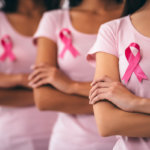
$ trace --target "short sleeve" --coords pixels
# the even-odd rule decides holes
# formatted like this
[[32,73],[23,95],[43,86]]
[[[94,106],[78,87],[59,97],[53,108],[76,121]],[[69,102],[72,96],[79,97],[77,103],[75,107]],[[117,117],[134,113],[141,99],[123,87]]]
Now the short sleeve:
[[54,13],[52,12],[48,12],[44,14],[41,20],[37,30],[34,36],[34,42],[36,42],[36,40],[40,37],[45,37],[49,39],[54,41],[55,43],[56,41],[56,19],[55,19],[56,17]]
[[113,26],[112,27],[106,23],[107,24],[105,24],[100,27],[96,41],[90,50],[87,55],[87,59],[90,63],[95,64],[95,56],[97,52],[103,52],[111,54],[116,56],[117,57],[118,57],[117,46],[117,35],[115,30],[117,29]]

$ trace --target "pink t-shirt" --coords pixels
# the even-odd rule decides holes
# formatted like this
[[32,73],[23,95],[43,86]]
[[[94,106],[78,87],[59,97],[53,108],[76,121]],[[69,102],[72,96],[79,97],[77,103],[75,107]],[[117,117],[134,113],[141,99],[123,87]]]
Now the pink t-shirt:
[[[17,108],[4,107],[0,107],[0,150],[47,150],[48,148],[49,138],[52,131],[53,126],[56,120],[56,113],[52,112],[42,112],[38,111],[36,107],[32,106],[31,107]],[[30,66],[35,63],[36,53],[36,48],[32,41],[33,39],[30,37],[23,36],[19,34],[19,33],[15,31],[8,21],[4,13],[0,11],[0,56],[1,56],[4,50],[4,48],[1,43],[2,39],[7,35],[9,35],[12,41],[13,45],[12,51],[15,56],[16,56],[16,61],[12,63],[8,57],[4,61],[0,61],[0,73],[4,73],[8,74],[13,73],[13,74],[20,73],[30,73],[31,71]]]
[[[49,12],[45,13],[41,22],[38,30],[36,34],[35,33],[35,38],[44,37],[54,41],[57,45],[58,50],[58,59],[57,61],[60,69],[69,77],[75,81],[84,82],[88,82],[92,81],[94,73],[94,68],[90,66],[86,60],[86,54],[91,46],[93,45],[97,35],[86,34],[78,31],[73,27],[70,20],[69,11],[67,10],[56,10],[58,11]],[[104,138],[99,136],[96,125],[93,115],[71,115],[64,113],[59,113],[59,116],[55,126],[51,141],[50,150],[111,150],[116,140],[115,137]],[[72,53],[68,50],[67,50],[62,59],[59,55],[63,52],[64,44],[59,35],[63,28],[66,28],[72,33],[72,46],[81,54],[76,57],[74,57]]]
[[[135,43],[139,45],[141,49],[141,60],[139,64],[142,70],[146,75],[148,78],[148,80],[144,80],[140,83],[135,74],[136,73],[132,73],[131,77],[128,83],[126,85],[123,80],[122,83],[136,95],[147,98],[150,98],[150,91],[149,93],[150,85],[150,62],[149,64],[150,56],[150,47],[149,42],[150,44],[150,38],[144,36],[137,31],[132,24],[131,19],[130,21],[130,16],[128,16],[112,21],[111,21],[101,26],[97,39],[97,40],[94,45],[91,49],[88,54],[89,54],[87,58],[90,61],[94,63],[95,61],[95,53],[98,52],[103,52],[111,54],[119,58],[119,66],[120,76],[121,80],[126,71],[129,64],[125,55],[125,51],[128,46],[132,43]],[[149,150],[150,148],[150,139],[148,138],[138,138],[124,137],[120,137],[120,138],[114,148],[114,150]],[[137,54],[137,49],[131,46],[131,50],[135,58],[136,52]]]

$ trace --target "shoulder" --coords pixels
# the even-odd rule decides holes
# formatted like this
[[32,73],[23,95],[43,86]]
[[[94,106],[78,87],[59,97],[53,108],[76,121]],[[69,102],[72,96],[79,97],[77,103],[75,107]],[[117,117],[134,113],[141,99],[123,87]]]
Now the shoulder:
[[69,10],[67,9],[56,9],[58,10],[54,10],[45,12],[43,16],[49,18],[53,17],[54,18],[58,20],[59,19],[66,14]]
[[128,22],[129,16],[124,16],[126,17],[121,17],[121,18],[110,21],[101,25],[100,30],[102,30],[103,32],[103,30],[107,32],[113,32],[111,33],[116,34],[122,30],[124,30],[124,29],[128,24]]

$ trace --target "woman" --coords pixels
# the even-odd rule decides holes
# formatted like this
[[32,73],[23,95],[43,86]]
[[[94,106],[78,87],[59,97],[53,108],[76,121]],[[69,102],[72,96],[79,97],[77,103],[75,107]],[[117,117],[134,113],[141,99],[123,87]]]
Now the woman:
[[32,37],[38,25],[40,19],[44,11],[53,9],[59,6],[56,0],[45,1],[41,0],[36,1],[32,0],[28,1],[20,0],[14,0],[13,2],[10,0],[5,0],[4,6],[1,8],[0,17],[0,81],[0,144],[0,150],[47,150],[48,148],[49,138],[54,124],[56,119],[56,113],[49,112],[45,113],[42,113],[37,110],[34,105],[32,90],[28,87],[28,75],[31,71],[30,67],[34,62],[36,55],[36,48],[32,41]]
[[149,118],[150,110],[150,94],[149,90],[150,86],[150,71],[149,69],[150,65],[149,61],[150,57],[149,47],[150,35],[149,27],[150,23],[149,17],[150,9],[150,0],[137,0],[136,3],[132,0],[127,0],[126,2],[124,14],[125,17],[112,21],[101,26],[97,40],[93,47],[89,53],[90,54],[88,58],[90,60],[94,60],[96,56],[96,71],[95,78],[92,84],[92,88],[90,92],[90,103],[94,105],[94,109],[96,121],[100,132],[103,136],[121,135],[114,149],[115,150],[150,150],[150,116]]
[[122,1],[90,0],[70,0],[70,5],[71,9],[65,10],[59,10],[45,13],[35,36],[35,40],[38,46],[38,53],[36,66],[34,66],[34,71],[29,78],[31,80],[30,84],[34,89],[34,96],[37,107],[41,110],[53,110],[61,112],[55,126],[50,146],[50,150],[110,150],[113,146],[116,140],[114,137],[104,139],[98,135],[92,112],[92,107],[88,103],[88,95],[90,87],[90,83],[94,74],[94,70],[86,61],[85,57],[88,50],[92,45],[96,38],[96,34],[100,25],[105,22],[112,19],[117,18],[121,15],[123,5]]

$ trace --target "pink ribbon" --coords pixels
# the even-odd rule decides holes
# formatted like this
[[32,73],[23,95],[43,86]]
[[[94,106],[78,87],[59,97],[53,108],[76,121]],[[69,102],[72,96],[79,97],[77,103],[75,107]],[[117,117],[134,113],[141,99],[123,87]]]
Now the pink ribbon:
[[[141,58],[140,51],[140,47],[139,45],[135,43],[131,43],[126,49],[125,51],[125,55],[129,63],[129,65],[122,79],[123,80],[124,80],[126,84],[129,80],[133,72],[134,72],[136,76],[140,83],[141,82],[142,82],[143,79],[148,79],[144,72],[142,70],[140,66],[139,65]],[[137,52],[136,56],[134,56],[130,48],[131,47],[133,47],[137,49],[138,50],[138,54]]]
[[7,35],[3,37],[1,41],[2,47],[3,45],[4,51],[3,53],[0,57],[0,61],[4,61],[7,57],[9,57],[11,61],[15,61],[16,59],[15,55],[12,53],[13,44],[11,39],[10,36]]
[[59,36],[60,36],[61,39],[65,46],[60,54],[60,57],[63,58],[66,51],[69,50],[74,57],[78,57],[76,56],[80,55],[78,51],[73,47],[72,42],[72,35],[69,29],[62,29]]

